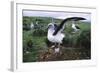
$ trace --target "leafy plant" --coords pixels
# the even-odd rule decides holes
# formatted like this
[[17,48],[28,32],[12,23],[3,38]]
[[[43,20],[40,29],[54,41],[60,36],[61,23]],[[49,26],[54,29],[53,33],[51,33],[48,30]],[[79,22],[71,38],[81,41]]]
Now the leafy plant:
[[91,47],[91,35],[90,30],[84,30],[84,32],[83,30],[77,40],[77,45],[78,43],[79,47],[87,49],[90,49]]

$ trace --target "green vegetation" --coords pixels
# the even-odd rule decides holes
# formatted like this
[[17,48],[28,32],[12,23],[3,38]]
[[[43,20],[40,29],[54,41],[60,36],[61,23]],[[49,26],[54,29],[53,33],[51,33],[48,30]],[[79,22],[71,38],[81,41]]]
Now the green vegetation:
[[[47,24],[51,22],[51,18],[49,17],[23,17],[23,62],[33,62],[44,61],[43,58],[41,60],[40,56],[47,55],[49,54],[46,54],[49,48],[46,42],[47,36]],[[91,23],[87,22],[79,22],[79,26],[81,29],[80,31],[76,33],[72,33],[73,29],[71,27],[71,22],[66,23],[67,26],[66,27],[64,31],[64,32],[66,36],[63,41],[62,48],[64,48],[60,51],[62,51],[62,54],[58,56],[52,55],[50,55],[50,59],[45,59],[45,61],[49,61],[62,60],[69,60],[86,59],[90,59],[91,57]],[[54,19],[54,20],[56,23],[60,23],[62,21],[58,19]],[[30,26],[32,22],[34,25],[34,29],[31,29]],[[36,21],[38,21],[38,25],[36,25]]]

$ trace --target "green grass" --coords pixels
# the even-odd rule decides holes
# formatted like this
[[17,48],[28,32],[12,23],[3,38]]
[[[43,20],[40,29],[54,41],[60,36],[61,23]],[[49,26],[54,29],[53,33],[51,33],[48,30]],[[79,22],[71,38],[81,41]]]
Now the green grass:
[[[52,53],[50,59],[50,60],[47,59],[46,61],[61,60],[72,60],[83,59],[87,59],[87,57],[89,58],[91,57],[90,54],[91,49],[89,48],[85,48],[85,46],[88,47],[86,44],[90,45],[89,46],[91,45],[87,43],[89,43],[91,39],[90,38],[90,34],[92,33],[88,34],[91,30],[91,24],[88,22],[79,22],[79,27],[82,29],[78,32],[73,34],[72,31],[73,31],[71,27],[71,22],[68,22],[64,31],[65,35],[66,35],[64,45],[63,43],[63,47],[65,47],[62,51],[63,54],[59,56],[58,57],[54,55],[52,57]],[[29,26],[31,22],[35,23],[35,20],[38,19],[41,26],[41,24],[46,28],[44,29],[38,29],[34,30],[36,29],[30,30],[23,30],[23,62],[34,62],[43,61],[42,59],[41,61],[39,56],[42,55],[43,52],[45,54],[47,51],[49,47],[47,45],[45,41],[47,37],[47,25],[50,21],[51,23],[51,19],[49,16],[48,18],[44,17],[23,17],[23,25],[29,24]],[[55,19],[55,22],[60,23],[61,21],[62,20]],[[74,54],[76,53],[77,55]],[[42,32],[44,33],[41,33]]]

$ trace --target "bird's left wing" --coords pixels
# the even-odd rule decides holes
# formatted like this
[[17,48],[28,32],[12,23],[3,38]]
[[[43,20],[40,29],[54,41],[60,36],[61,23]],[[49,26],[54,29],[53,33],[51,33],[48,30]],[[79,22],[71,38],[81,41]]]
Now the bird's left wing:
[[58,32],[59,31],[64,29],[65,25],[64,26],[65,22],[69,19],[65,18],[67,19],[64,19],[58,27],[53,34],[54,35],[56,35]]

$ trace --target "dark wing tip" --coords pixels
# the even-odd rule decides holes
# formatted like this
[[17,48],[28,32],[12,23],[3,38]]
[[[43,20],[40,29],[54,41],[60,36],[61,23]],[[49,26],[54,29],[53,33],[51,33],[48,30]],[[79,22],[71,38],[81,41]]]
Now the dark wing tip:
[[80,17],[69,17],[71,18],[67,18],[67,20],[79,21],[80,20],[86,20],[86,18]]

